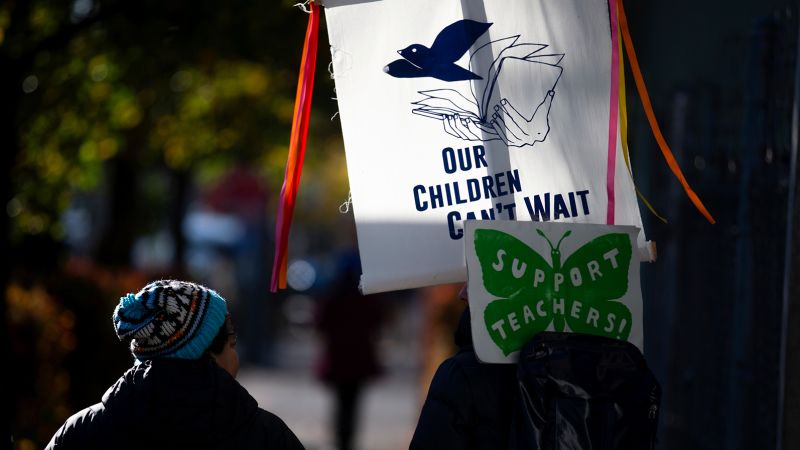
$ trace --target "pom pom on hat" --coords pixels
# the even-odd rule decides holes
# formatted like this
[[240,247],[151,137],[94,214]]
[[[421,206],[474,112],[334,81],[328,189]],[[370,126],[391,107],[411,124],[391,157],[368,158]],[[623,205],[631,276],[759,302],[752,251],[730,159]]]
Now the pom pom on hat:
[[116,333],[119,339],[130,343],[130,349],[137,360],[141,361],[159,357],[171,357],[189,359],[199,359],[207,349],[223,324],[227,313],[227,302],[216,292],[198,284],[172,280],[151,282],[136,294],[128,294],[122,297],[113,314],[113,321]]

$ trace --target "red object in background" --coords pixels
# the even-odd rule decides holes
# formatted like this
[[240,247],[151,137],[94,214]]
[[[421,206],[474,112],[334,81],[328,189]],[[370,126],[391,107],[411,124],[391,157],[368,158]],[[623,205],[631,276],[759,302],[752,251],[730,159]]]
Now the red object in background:
[[203,201],[214,211],[222,213],[233,214],[247,219],[252,222],[262,220],[265,206],[267,201],[268,191],[261,177],[245,167],[236,167],[224,176],[212,186],[203,193]]
[[309,5],[310,13],[298,82],[289,151],[284,182],[281,193],[276,222],[275,252],[271,282],[271,292],[277,292],[278,288],[285,289],[288,258],[288,239],[296,197],[301,175],[306,144],[313,89],[314,76],[318,43],[319,15],[319,8],[313,0]]

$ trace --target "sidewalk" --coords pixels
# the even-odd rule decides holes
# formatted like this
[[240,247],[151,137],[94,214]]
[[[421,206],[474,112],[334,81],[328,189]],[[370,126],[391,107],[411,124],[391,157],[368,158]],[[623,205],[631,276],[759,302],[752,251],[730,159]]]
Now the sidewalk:
[[[335,448],[330,430],[331,399],[325,387],[312,377],[310,371],[294,369],[287,370],[243,369],[240,373],[238,379],[256,399],[261,407],[276,414],[286,422],[308,450],[326,450]],[[418,417],[419,409],[415,380],[409,372],[403,370],[403,374],[388,374],[368,387],[362,398],[362,406],[355,448],[366,450],[392,450],[407,449]]]

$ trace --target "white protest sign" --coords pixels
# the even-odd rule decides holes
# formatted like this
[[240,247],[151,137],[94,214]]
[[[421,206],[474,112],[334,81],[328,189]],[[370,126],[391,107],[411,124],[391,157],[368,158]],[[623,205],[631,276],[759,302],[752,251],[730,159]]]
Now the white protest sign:
[[369,293],[465,280],[463,220],[474,219],[605,223],[608,204],[607,167],[615,167],[615,224],[642,226],[634,189],[619,146],[614,166],[608,164],[611,69],[611,41],[607,0],[325,0],[324,4],[362,264],[362,291]]
[[639,231],[636,227],[563,223],[543,223],[500,221],[466,221],[466,252],[468,275],[468,290],[473,340],[478,358],[484,362],[494,363],[515,362],[519,349],[537,333],[546,330],[578,332],[626,340],[643,349],[642,302],[639,269],[640,260],[635,246]]

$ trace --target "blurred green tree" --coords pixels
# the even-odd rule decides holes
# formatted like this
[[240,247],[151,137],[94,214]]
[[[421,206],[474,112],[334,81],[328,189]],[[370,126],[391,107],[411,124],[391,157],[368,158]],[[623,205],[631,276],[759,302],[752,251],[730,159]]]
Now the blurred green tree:
[[[106,193],[109,223],[104,226],[95,257],[111,267],[128,265],[134,238],[167,221],[173,233],[179,263],[183,252],[181,225],[191,180],[211,181],[236,164],[257,170],[273,194],[280,190],[287,153],[297,75],[307,17],[287,0],[277,2],[190,0],[8,0],[0,5],[0,161],[4,172],[0,178],[0,254],[55,261],[59,255],[35,253],[26,244],[30,235],[59,242],[65,233],[59,217],[77,193],[101,189]],[[347,185],[337,121],[328,120],[335,112],[333,84],[327,74],[328,53],[321,51],[304,187],[310,200],[297,214],[331,220],[337,204],[347,196]],[[7,289],[15,267],[14,258],[2,258],[0,269],[0,319],[7,324]],[[172,182],[166,189],[154,189],[144,181],[152,171],[168,171]],[[315,179],[315,189],[308,189],[310,177]],[[3,341],[8,343],[7,327],[3,327]],[[320,32],[322,49],[327,35]],[[318,213],[327,204],[327,214]],[[45,322],[47,317],[31,316]]]
[[[294,86],[306,17],[287,2],[265,4],[241,0],[222,3],[209,1],[129,2],[106,0],[45,1],[9,2],[0,11],[0,60],[4,69],[3,124],[9,185],[3,191],[11,219],[12,235],[49,233],[58,239],[64,232],[57,218],[76,191],[95,189],[101,182],[109,183],[111,220],[97,256],[108,263],[125,264],[131,240],[147,221],[142,218],[159,209],[139,204],[137,177],[142,169],[162,165],[173,173],[176,183],[173,212],[180,216],[187,171],[201,169],[210,177],[235,161],[256,166],[276,189],[281,181],[294,98]],[[312,132],[317,140],[329,140],[337,131],[324,120],[317,120]],[[317,117],[332,116],[335,107],[325,94],[317,96]],[[322,91],[334,92],[327,76],[318,76]]]

